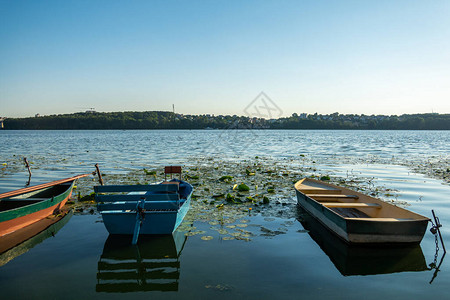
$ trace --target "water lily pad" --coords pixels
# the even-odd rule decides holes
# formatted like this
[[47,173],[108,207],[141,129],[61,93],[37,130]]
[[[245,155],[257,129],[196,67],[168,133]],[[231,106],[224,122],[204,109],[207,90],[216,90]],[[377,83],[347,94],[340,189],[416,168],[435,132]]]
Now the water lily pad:
[[207,241],[211,240],[214,238],[211,236],[202,236],[201,239]]
[[221,177],[220,176],[219,181],[226,182],[231,182],[233,180],[233,176],[225,175]]
[[243,191],[248,191],[251,189],[244,183],[240,183],[242,184],[238,185],[237,189],[242,192]]

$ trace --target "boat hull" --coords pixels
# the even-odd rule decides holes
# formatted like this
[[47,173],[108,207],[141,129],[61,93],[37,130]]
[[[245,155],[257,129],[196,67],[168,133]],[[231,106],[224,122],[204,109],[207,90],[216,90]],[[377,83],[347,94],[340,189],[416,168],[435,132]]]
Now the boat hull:
[[349,219],[343,217],[304,194],[300,191],[296,190],[298,204],[304,208],[310,214],[344,241],[351,244],[387,244],[410,243],[420,243],[427,228],[428,219],[416,220],[394,221],[379,221],[366,218],[359,220],[355,218]]
[[[190,196],[178,210],[168,211],[146,211],[144,214],[144,219],[140,228],[140,235],[153,235],[172,234],[178,227],[181,223],[190,207]],[[104,211],[102,214],[103,221],[108,232],[115,235],[133,235],[135,229],[136,217],[136,211]]]
[[7,211],[0,212],[0,236],[12,233],[19,229],[23,228],[47,217],[53,214],[57,214],[66,203],[71,196],[74,184],[74,180],[66,190],[58,195],[36,203],[21,207]]

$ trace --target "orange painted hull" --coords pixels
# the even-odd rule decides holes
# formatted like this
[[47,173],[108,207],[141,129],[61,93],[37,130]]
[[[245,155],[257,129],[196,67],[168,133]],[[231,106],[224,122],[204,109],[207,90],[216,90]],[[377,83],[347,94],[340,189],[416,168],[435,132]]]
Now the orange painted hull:
[[62,201],[58,203],[53,206],[47,208],[21,217],[6,221],[0,223],[0,236],[2,236],[13,232],[17,230],[25,227],[36,222],[45,218],[53,214],[58,214],[61,209],[66,203],[72,193],[71,191],[70,194]]
[[58,214],[71,196],[75,181],[77,177],[57,181],[11,192],[3,194],[7,197],[0,197],[0,237],[9,234],[43,219],[53,214]]

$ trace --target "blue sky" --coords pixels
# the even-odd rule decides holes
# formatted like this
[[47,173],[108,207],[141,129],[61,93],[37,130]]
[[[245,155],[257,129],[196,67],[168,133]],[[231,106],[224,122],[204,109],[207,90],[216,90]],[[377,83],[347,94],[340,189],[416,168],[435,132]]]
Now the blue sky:
[[393,114],[437,112],[450,114],[450,0],[421,1],[203,1],[40,1],[0,0],[0,116],[15,117],[79,112],[92,107],[99,111],[171,110],[174,103],[177,112],[187,114],[245,114],[244,109],[263,90],[287,116],[293,113],[322,113]]

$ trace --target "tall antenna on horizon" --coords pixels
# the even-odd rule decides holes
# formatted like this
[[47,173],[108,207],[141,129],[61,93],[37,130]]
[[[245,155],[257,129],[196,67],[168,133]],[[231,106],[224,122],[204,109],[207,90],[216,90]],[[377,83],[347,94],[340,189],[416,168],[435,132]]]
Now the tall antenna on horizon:
[[175,107],[173,103],[172,107],[173,105],[173,112],[175,115]]

